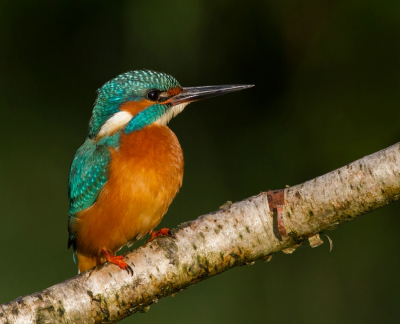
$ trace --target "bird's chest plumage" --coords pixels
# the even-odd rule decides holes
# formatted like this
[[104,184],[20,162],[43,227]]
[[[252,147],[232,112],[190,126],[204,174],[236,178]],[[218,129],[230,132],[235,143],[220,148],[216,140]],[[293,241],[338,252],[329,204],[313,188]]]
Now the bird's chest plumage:
[[77,241],[78,248],[88,254],[99,253],[100,249],[105,248],[115,251],[133,239],[142,237],[158,225],[179,189],[182,183],[183,173],[183,156],[181,148],[175,134],[166,126],[151,125],[141,130],[128,135],[122,135],[119,149],[111,149],[112,158],[108,171],[108,180],[94,205],[80,212],[76,223]]

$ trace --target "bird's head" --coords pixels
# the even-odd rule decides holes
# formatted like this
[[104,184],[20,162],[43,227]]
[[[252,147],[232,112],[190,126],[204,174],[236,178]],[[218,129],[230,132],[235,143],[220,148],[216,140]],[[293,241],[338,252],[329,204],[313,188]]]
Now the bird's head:
[[132,133],[152,124],[166,125],[171,119],[182,111],[186,105],[192,102],[251,87],[251,85],[232,85],[183,88],[176,79],[167,74],[148,70],[137,70],[122,74],[106,83],[103,87],[98,90],[98,96],[93,110],[93,114],[90,123],[89,137],[98,140],[104,137],[113,135],[123,130],[126,133]]

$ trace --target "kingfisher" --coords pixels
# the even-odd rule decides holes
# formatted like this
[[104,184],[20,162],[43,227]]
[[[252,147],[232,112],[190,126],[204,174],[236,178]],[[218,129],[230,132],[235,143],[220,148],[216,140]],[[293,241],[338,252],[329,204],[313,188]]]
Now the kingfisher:
[[176,136],[167,125],[170,120],[183,111],[188,103],[251,87],[253,85],[231,85],[192,87],[182,87],[174,77],[164,73],[147,70],[135,70],[120,75],[104,84],[98,91],[89,125],[89,132],[84,142],[77,151],[70,168],[68,190],[69,204],[68,230],[69,234],[68,248],[73,247],[74,262],[78,264],[79,273],[106,262],[113,263],[133,276],[132,268],[124,261],[124,256],[117,256],[116,252],[124,246],[130,246],[147,234],[151,235],[149,241],[161,235],[174,236],[168,228],[154,231],[164,216],[182,184],[184,163],[182,149]]

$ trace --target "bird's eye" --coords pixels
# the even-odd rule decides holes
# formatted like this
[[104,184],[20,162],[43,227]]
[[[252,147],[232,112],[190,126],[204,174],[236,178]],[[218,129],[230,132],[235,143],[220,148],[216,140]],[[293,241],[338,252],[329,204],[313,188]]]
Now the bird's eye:
[[147,93],[147,98],[152,101],[158,101],[158,100],[160,96],[160,91],[158,90],[152,90]]

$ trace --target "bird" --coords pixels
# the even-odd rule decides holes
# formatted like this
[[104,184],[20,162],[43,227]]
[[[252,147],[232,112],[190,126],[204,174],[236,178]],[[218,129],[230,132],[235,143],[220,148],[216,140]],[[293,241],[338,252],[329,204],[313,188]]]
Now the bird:
[[189,103],[248,88],[253,85],[231,85],[192,87],[182,87],[176,79],[169,74],[147,70],[134,70],[120,75],[104,84],[98,91],[89,125],[88,135],[74,156],[70,169],[68,185],[69,210],[68,221],[68,248],[73,247],[73,258],[78,267],[78,274],[108,261],[133,275],[133,270],[124,260],[125,256],[115,254],[124,246],[130,246],[147,234],[151,235],[150,241],[161,235],[174,237],[173,233],[166,227],[154,232],[182,185],[184,163],[182,149],[176,136],[167,125],[170,120],[183,111]]

